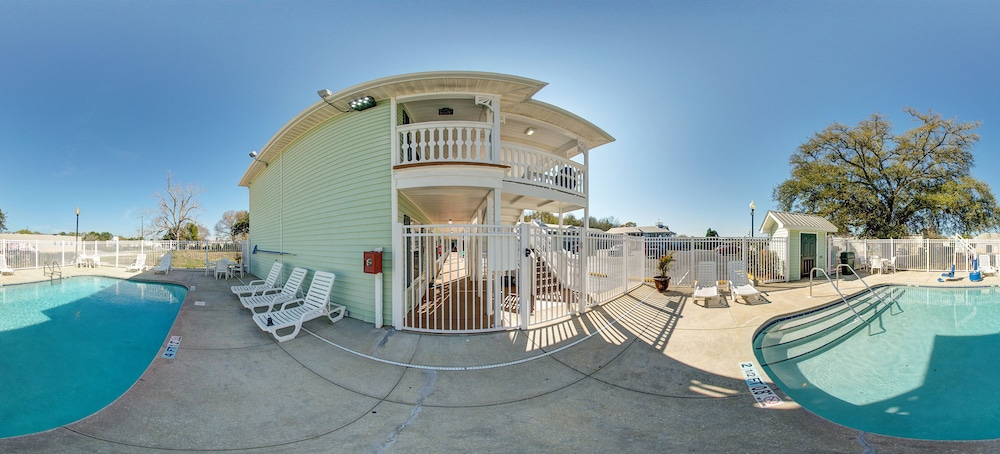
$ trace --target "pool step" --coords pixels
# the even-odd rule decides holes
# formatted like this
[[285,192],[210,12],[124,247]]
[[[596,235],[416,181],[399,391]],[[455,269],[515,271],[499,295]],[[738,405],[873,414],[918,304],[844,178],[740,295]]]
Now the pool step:
[[[856,299],[848,299],[854,311],[842,303],[834,304],[810,313],[776,322],[767,330],[765,335],[758,335],[754,340],[754,348],[760,351],[763,364],[773,364],[808,355],[840,342],[856,331],[864,329],[888,310],[899,305],[891,304],[904,290],[897,289],[886,292],[879,292],[880,301],[870,294]],[[867,322],[862,323],[855,315],[854,310]]]

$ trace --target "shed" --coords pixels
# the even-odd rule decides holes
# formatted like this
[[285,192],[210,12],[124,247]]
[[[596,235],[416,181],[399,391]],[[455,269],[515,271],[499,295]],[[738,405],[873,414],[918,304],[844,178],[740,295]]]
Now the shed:
[[828,235],[835,233],[839,230],[834,224],[822,217],[814,215],[776,211],[769,210],[759,230],[773,238],[787,238],[786,260],[788,271],[789,280],[797,280],[803,277],[808,277],[811,269],[816,266],[822,266],[827,263],[828,249]]

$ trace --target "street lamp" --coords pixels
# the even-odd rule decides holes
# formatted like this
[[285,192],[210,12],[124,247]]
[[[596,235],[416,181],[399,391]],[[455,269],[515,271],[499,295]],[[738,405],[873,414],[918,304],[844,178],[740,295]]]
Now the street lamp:
[[756,203],[752,200],[749,205],[751,217],[751,221],[750,236],[753,237],[754,235],[753,229],[754,227],[754,212],[756,208]]
[[76,232],[75,251],[78,262],[79,259],[79,220],[80,210],[78,206],[75,211],[76,217]]

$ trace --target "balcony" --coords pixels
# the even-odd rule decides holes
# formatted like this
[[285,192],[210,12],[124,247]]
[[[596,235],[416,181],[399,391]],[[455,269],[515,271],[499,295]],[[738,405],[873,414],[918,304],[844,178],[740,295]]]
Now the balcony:
[[505,168],[504,182],[526,184],[580,196],[586,196],[585,177],[585,167],[581,164],[545,151],[514,143],[501,143],[498,151],[494,152],[492,124],[480,122],[456,121],[452,122],[428,122],[405,125],[397,127],[399,149],[393,158],[393,164],[404,168],[423,167],[430,165],[486,165]]

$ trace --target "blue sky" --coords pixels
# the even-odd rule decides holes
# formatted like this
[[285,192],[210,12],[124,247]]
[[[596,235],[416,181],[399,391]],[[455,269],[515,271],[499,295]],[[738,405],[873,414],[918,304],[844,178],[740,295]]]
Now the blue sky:
[[911,126],[903,107],[937,111],[947,118],[982,122],[973,175],[999,189],[1000,99],[1000,2],[923,2],[563,1],[443,2],[25,1],[0,1],[0,209],[7,214],[7,230],[74,231],[77,206],[81,207],[80,230],[136,236],[142,209],[155,209],[153,194],[164,189],[167,170],[177,182],[202,187],[200,222],[211,229],[225,211],[248,208],[247,190],[237,185],[249,162],[248,152],[259,148],[294,115],[318,100],[317,89],[340,89],[381,77],[420,71],[465,70],[509,73],[550,83],[535,98],[565,108],[602,127],[618,141],[591,151],[591,215],[648,225],[660,220],[680,234],[701,235],[710,227],[725,236],[746,235],[750,229],[749,201],[757,201],[756,225],[774,205],[771,189],[789,176],[788,158],[809,136],[834,122],[854,124],[877,111],[890,117],[899,132]]

